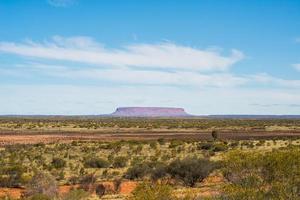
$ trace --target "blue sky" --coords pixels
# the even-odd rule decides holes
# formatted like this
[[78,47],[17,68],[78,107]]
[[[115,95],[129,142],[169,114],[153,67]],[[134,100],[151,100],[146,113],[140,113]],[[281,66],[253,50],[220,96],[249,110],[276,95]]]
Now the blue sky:
[[95,114],[108,113],[120,106],[156,106],[183,107],[192,114],[300,114],[300,0],[254,0],[250,1],[236,0],[185,0],[154,0],[150,1],[128,0],[0,0],[0,106],[0,114]]

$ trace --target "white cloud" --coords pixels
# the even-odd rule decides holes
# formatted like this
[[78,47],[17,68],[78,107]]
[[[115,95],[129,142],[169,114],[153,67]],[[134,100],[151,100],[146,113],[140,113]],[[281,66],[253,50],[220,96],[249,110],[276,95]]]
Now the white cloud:
[[22,56],[57,60],[72,61],[86,63],[96,64],[104,66],[113,66],[117,67],[130,66],[146,68],[156,68],[204,71],[224,71],[229,69],[229,67],[238,62],[244,58],[244,54],[240,51],[233,49],[229,56],[221,55],[221,51],[211,50],[203,50],[186,46],[183,46],[172,43],[148,44],[134,44],[128,45],[122,48],[114,49],[106,48],[88,37],[80,37],[64,38],[56,35],[50,42],[39,43],[31,42],[20,43],[4,42],[0,42],[0,52],[16,54]]
[[300,80],[296,79],[284,79],[272,76],[268,74],[264,73],[261,74],[251,75],[248,77],[251,78],[253,82],[260,83],[260,84],[273,85],[284,87],[300,88]]

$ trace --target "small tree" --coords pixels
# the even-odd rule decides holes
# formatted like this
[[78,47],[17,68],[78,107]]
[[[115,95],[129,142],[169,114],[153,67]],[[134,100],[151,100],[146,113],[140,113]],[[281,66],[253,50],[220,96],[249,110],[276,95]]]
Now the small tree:
[[217,140],[219,136],[219,132],[215,130],[213,130],[211,134],[214,140]]
[[95,191],[98,197],[100,197],[100,198],[105,194],[106,190],[105,186],[102,184],[100,184],[96,186]]

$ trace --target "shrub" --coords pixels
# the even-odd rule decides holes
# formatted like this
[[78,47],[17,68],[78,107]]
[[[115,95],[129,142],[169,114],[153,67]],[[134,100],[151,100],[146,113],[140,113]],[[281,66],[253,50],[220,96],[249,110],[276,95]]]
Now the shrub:
[[82,178],[80,181],[80,189],[82,189],[86,191],[90,191],[89,192],[93,190],[97,179],[95,175],[93,174],[89,174],[83,177]]
[[87,198],[91,195],[90,194],[82,189],[75,189],[71,190],[65,195],[64,196],[62,199],[63,200],[80,200],[89,199]]
[[7,166],[0,168],[1,175],[2,174],[6,176],[1,177],[0,175],[0,186],[3,187],[17,187],[24,183],[23,176],[23,174],[25,170],[23,166],[16,164],[11,166]]
[[213,148],[213,143],[209,142],[205,143],[201,143],[198,145],[198,149],[203,150],[209,150]]
[[128,169],[125,175],[126,178],[131,179],[138,179],[142,178],[151,172],[151,169],[147,163],[140,163],[142,164],[137,164],[133,166]]
[[160,138],[157,140],[160,145],[164,145],[165,144],[165,140],[162,138]]
[[102,184],[100,184],[96,186],[95,191],[97,195],[97,196],[101,197],[105,194],[106,190],[105,186]]
[[176,178],[182,181],[185,185],[190,186],[194,186],[196,182],[201,181],[208,176],[211,171],[216,167],[215,163],[211,162],[210,161],[205,159],[191,158],[186,158],[182,160],[178,159],[170,163],[169,167],[168,168],[168,173],[174,178]]
[[53,158],[51,163],[53,167],[57,169],[62,168],[64,168],[66,165],[66,161],[60,158]]
[[211,134],[214,140],[217,140],[219,136],[219,132],[215,130],[213,130]]
[[113,162],[113,167],[116,168],[122,168],[126,166],[127,164],[128,159],[126,157],[120,156],[118,157],[116,157]]
[[32,196],[39,194],[44,195],[50,198],[52,198],[56,197],[58,193],[58,189],[57,184],[53,176],[50,175],[50,174],[39,171],[40,172],[36,172],[27,186],[25,196],[31,197]]
[[284,149],[266,153],[259,153],[235,151],[228,154],[224,161],[224,176],[232,183],[225,188],[224,195],[227,199],[247,199],[299,199],[300,173],[299,174],[300,165],[300,159],[299,161],[300,152],[300,148],[287,148],[289,149]]
[[105,160],[101,158],[86,158],[84,162],[84,166],[90,168],[105,168],[109,166],[109,165],[108,161]]
[[44,194],[40,194],[38,193],[39,194],[35,194],[26,199],[27,200],[51,200],[51,198]]
[[213,149],[211,149],[215,152],[226,151],[228,149],[227,145],[223,144],[219,143],[221,144],[215,144],[213,145]]
[[173,194],[173,191],[171,187],[167,185],[160,184],[146,183],[142,183],[141,185],[140,183],[129,198],[129,200],[173,200],[176,198]]
[[150,143],[149,141],[150,148],[153,149],[157,149],[157,142],[155,141],[151,141]]
[[153,180],[157,180],[162,178],[166,176],[167,174],[167,165],[166,165],[163,163],[157,163],[155,167],[154,168],[151,173],[151,177]]

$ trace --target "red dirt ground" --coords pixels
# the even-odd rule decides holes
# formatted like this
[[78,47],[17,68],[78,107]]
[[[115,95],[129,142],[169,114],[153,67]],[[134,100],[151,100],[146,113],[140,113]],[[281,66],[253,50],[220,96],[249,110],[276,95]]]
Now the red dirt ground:
[[[25,132],[23,133],[10,131],[6,131],[0,130],[0,145],[21,144],[47,143],[58,142],[69,142],[75,140],[88,141],[92,140],[93,141],[104,141],[127,140],[153,140],[161,138],[170,139],[181,139],[186,140],[190,139],[197,140],[205,140],[212,139],[210,132],[188,131],[185,130],[181,131],[153,131],[155,132],[147,131],[121,132],[110,133],[102,132],[82,132],[84,133],[76,132]],[[300,138],[300,131],[228,131],[224,132],[220,132],[219,135],[220,139],[231,139],[235,140],[256,139],[289,138]]]
[[[25,189],[19,188],[0,188],[0,197],[10,196],[11,197],[16,199],[21,197],[22,193],[26,192],[25,191]],[[126,195],[131,193],[136,187],[138,183],[134,181],[125,181],[121,183],[118,193]],[[63,195],[69,192],[71,189],[80,187],[78,186],[80,185],[66,185],[62,186],[59,186],[59,194],[62,195]],[[112,182],[106,181],[108,182],[101,182],[101,184],[103,184],[108,191],[112,191],[112,192],[116,190],[113,182]]]

